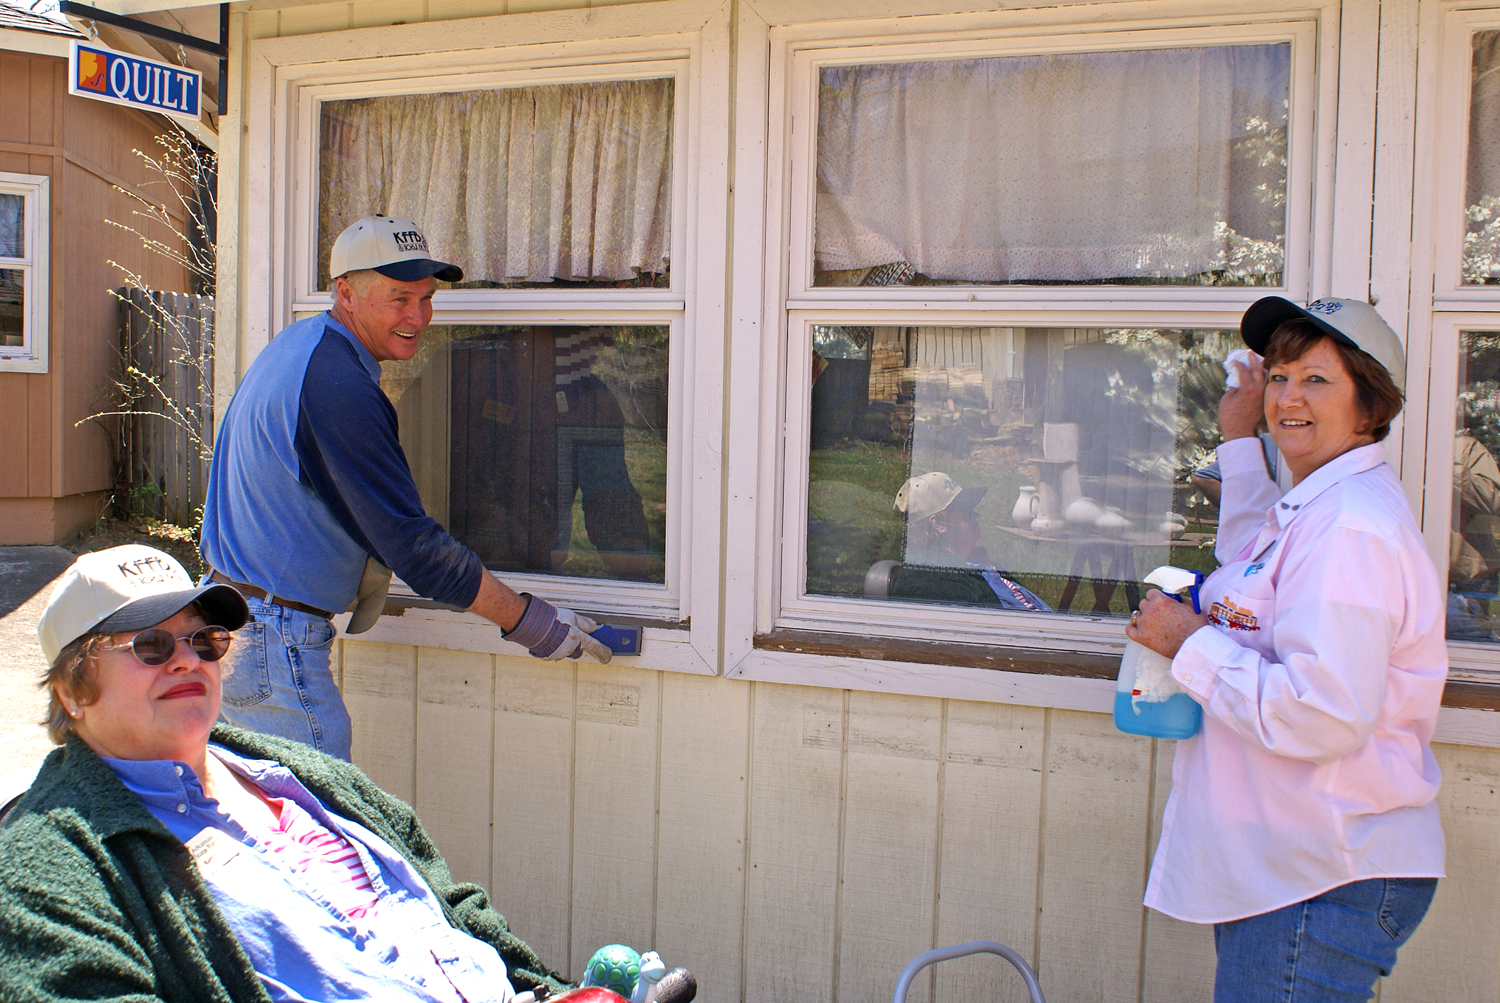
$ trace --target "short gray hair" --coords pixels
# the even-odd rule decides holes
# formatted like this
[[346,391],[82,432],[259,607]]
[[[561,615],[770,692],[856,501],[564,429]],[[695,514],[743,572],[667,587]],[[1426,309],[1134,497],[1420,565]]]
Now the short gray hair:
[[380,273],[373,269],[358,269],[346,273],[339,277],[347,281],[357,295],[364,295],[377,279],[381,277]]

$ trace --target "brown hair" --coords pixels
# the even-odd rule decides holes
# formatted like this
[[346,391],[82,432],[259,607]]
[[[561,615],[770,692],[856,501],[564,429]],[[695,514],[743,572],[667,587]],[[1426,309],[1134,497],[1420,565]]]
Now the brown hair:
[[1391,423],[1402,409],[1404,398],[1384,366],[1367,353],[1334,339],[1305,319],[1293,319],[1281,323],[1272,334],[1263,357],[1265,367],[1269,370],[1272,366],[1297,361],[1320,341],[1327,340],[1338,355],[1345,370],[1353,380],[1356,392],[1356,403],[1369,425],[1368,431],[1378,442],[1388,435]]
[[41,723],[46,726],[50,738],[55,744],[62,745],[73,731],[73,720],[58,693],[60,687],[81,705],[92,704],[98,697],[98,690],[90,668],[98,646],[108,643],[110,634],[90,632],[75,639],[65,646],[39,682],[39,687],[47,690],[49,698],[47,714]]

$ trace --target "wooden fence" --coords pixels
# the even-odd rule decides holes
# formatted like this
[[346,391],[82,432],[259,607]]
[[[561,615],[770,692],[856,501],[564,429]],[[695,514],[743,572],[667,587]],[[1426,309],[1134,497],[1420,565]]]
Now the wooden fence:
[[156,516],[176,525],[193,526],[205,499],[211,457],[213,410],[214,297],[128,288],[115,290],[120,303],[122,357],[125,362],[124,388],[128,401],[121,434],[122,473],[129,486],[128,508],[134,513]]

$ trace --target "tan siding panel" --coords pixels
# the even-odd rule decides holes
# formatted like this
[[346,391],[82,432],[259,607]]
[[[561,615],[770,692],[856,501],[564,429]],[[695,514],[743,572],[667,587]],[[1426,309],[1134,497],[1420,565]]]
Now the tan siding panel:
[[48,497],[52,495],[52,481],[53,459],[52,451],[53,421],[52,399],[53,375],[32,373],[25,376],[28,415],[27,476],[27,494],[33,497]]
[[[1037,708],[957,701],[949,703],[943,786],[942,839],[937,947],[977,940],[995,940],[1010,946],[1031,962],[1035,962],[1036,883],[1046,711]],[[989,955],[940,963],[936,970],[937,999],[945,1003],[1020,1003],[1030,998],[1019,975],[1002,959]]]
[[496,825],[493,848],[491,893],[498,909],[508,917],[514,930],[536,949],[544,961],[563,970],[568,968],[570,924],[575,664],[502,656],[496,659],[494,808]]
[[[1185,923],[1159,913],[1147,910],[1145,966],[1142,978],[1142,1003],[1176,1003],[1183,1000],[1208,999],[1212,997],[1215,962],[1212,926]],[[1172,765],[1176,742],[1158,739],[1151,825],[1147,858],[1148,866],[1159,840],[1162,815],[1170,793]]]
[[1500,998],[1500,750],[1467,746],[1437,745],[1432,748],[1444,775],[1438,797],[1447,848],[1447,879],[1440,881],[1431,911],[1401,953],[1392,975],[1381,984],[1380,1003],[1426,1003],[1439,998],[1445,1003],[1491,1003]]
[[359,2],[351,4],[351,27],[355,28],[396,24],[423,22],[426,18],[425,5],[423,0],[359,0]]
[[733,1003],[740,998],[741,947],[744,912],[744,881],[749,733],[749,687],[716,677],[665,672],[662,677],[662,751],[656,928],[655,946],[669,966],[685,965],[698,977],[702,1003]]
[[744,999],[758,1001],[831,1000],[836,933],[844,702],[843,691],[754,683],[749,876],[747,883]]
[[1108,716],[1053,709],[1050,719],[1046,780],[1039,975],[1046,990],[1061,999],[1124,1003],[1138,999],[1138,974],[1143,915],[1144,863],[1150,807],[1150,740],[1117,732]]
[[280,12],[279,34],[283,36],[317,33],[348,28],[350,24],[350,3],[335,3],[331,4],[315,4],[283,8]]
[[656,844],[657,743],[660,672],[585,663],[578,665],[576,764],[573,843],[573,908],[570,963],[574,972],[581,972],[589,956],[600,946],[620,942],[642,950],[653,941]]
[[490,887],[493,701],[494,671],[492,655],[423,647],[418,654],[417,691],[416,810],[457,878]]
[[413,646],[342,640],[342,684],[344,700],[353,720],[352,759],[381,787],[411,804],[415,797],[416,690],[416,650]]
[[[937,851],[939,764],[942,750],[942,700],[853,692],[849,700],[847,775],[837,998],[842,1001],[877,1000],[892,990],[902,969],[913,957],[933,947],[934,876]],[[914,981],[907,998],[913,1003],[924,1003],[931,998],[929,976]]]
[[437,21],[504,14],[509,12],[509,4],[504,0],[428,0],[427,21]]

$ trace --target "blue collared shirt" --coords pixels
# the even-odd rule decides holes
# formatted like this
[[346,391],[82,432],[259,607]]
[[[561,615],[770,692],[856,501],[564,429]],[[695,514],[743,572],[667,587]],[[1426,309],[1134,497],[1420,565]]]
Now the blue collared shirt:
[[364,826],[329,812],[287,769],[274,762],[244,759],[215,744],[209,753],[272,797],[289,798],[325,827],[346,837],[354,848],[380,902],[375,918],[355,923],[334,908],[324,890],[288,869],[205,795],[193,770],[182,762],[102,759],[163,825],[193,851],[195,862],[272,999],[289,1003],[336,1000],[421,1001],[425,1003],[505,1003],[513,994],[504,963],[492,947],[449,925],[431,887],[400,853]]

